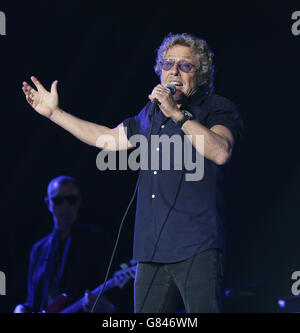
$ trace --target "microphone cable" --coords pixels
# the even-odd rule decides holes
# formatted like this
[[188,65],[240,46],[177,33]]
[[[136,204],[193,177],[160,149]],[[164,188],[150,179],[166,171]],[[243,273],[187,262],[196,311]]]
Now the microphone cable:
[[[120,236],[123,225],[128,212],[131,206],[137,191],[138,186],[141,174],[142,167],[145,159],[144,160],[143,158],[138,176],[135,187],[134,192],[126,210],[121,221],[118,232],[114,247],[112,253],[108,267],[106,273],[102,288],[101,289],[98,294],[96,299],[91,309],[90,313],[93,313],[98,302],[102,294],[106,284],[110,271],[111,267],[119,241]],[[151,124],[149,132],[147,139],[147,143],[149,143],[150,136],[151,136],[154,119],[155,110],[157,106],[158,102],[159,101],[155,101],[152,106],[150,113],[151,120]],[[147,150],[147,154],[148,154],[148,148]],[[144,158],[145,158],[146,154],[145,154]]]
[[[174,207],[177,201],[178,195],[182,185],[183,177],[184,172],[182,172],[177,190],[173,204],[169,208],[167,215],[161,227],[158,235],[157,240],[154,246],[154,248],[150,261],[151,263],[154,258],[157,248],[159,242],[161,237],[162,232],[165,226],[168,219],[169,215],[171,211]],[[157,266],[154,272],[144,297],[138,312],[139,314],[143,308],[148,297],[149,293],[154,281],[154,279],[158,272],[159,266]]]

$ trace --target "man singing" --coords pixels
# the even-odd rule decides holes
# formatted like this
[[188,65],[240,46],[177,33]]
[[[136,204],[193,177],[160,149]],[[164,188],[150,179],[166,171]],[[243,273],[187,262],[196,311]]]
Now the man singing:
[[[157,52],[155,71],[160,79],[160,83],[152,91],[148,97],[149,101],[138,115],[126,119],[114,129],[79,119],[64,111],[59,106],[57,88],[57,80],[52,83],[49,93],[35,77],[31,77],[36,89],[24,81],[23,90],[30,105],[39,113],[65,129],[82,141],[96,147],[110,149],[100,138],[108,135],[114,139],[113,149],[121,150],[133,148],[132,137],[136,135],[148,136],[151,128],[151,135],[189,136],[194,152],[204,154],[204,173],[202,179],[195,181],[186,181],[186,168],[166,170],[159,168],[152,170],[142,170],[139,182],[135,227],[134,248],[134,258],[138,263],[135,284],[135,312],[176,312],[177,296],[181,297],[187,313],[222,312],[221,304],[225,246],[223,184],[223,167],[231,158],[234,146],[239,142],[242,134],[242,120],[234,104],[224,97],[214,94],[213,79],[214,70],[213,53],[205,41],[197,37],[183,33],[174,35],[170,34],[164,39]],[[204,152],[198,147],[198,137],[204,138]],[[170,83],[177,87],[174,96],[166,84]],[[156,113],[150,114],[154,103],[158,105]],[[157,147],[155,153],[162,158],[162,151]]]

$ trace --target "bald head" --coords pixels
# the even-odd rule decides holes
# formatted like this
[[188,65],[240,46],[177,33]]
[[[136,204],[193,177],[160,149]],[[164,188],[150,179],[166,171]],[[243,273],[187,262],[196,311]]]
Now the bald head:
[[47,189],[47,193],[48,197],[52,197],[58,190],[61,185],[69,184],[70,183],[74,185],[74,187],[76,187],[78,191],[78,195],[80,191],[78,183],[76,179],[70,176],[66,175],[60,175],[60,176],[53,178],[49,183]]

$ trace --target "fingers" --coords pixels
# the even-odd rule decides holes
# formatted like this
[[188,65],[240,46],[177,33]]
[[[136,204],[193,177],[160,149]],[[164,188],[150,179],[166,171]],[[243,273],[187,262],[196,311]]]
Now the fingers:
[[154,88],[155,93],[156,92],[161,93],[170,93],[170,90],[166,88],[161,84],[160,84],[158,85]]
[[164,86],[160,84],[158,85],[153,89],[152,94],[153,96],[153,93],[156,97],[161,96],[169,95],[170,94],[170,90],[164,87]]
[[28,96],[26,96],[27,103],[28,102],[31,106],[33,104],[33,100]]
[[24,81],[23,84],[23,85],[22,89],[25,94],[34,94],[32,93],[37,92],[36,90],[31,87],[28,83]]
[[164,86],[160,84],[155,87],[150,95],[148,95],[148,98],[153,102],[155,99],[159,101],[160,102],[162,102],[162,98],[164,98],[170,95],[170,90],[164,87]]
[[88,302],[92,302],[94,301],[96,297],[92,294],[90,290],[86,289],[84,295],[86,301]]
[[90,312],[94,303],[96,300],[96,296],[92,294],[92,292],[90,290],[86,289],[84,295],[82,302],[83,307],[85,312]]
[[86,311],[88,310],[88,306],[90,302],[89,295],[89,290],[85,290],[85,291],[82,303],[84,310]]
[[36,77],[32,76],[31,75],[31,79],[34,84],[39,92],[39,90],[46,90],[44,87]]
[[56,80],[52,83],[51,88],[51,93],[57,93],[57,87],[58,81]]
[[31,97],[29,98],[33,99],[37,93],[37,91],[30,86],[27,82],[23,82],[23,86],[22,89],[24,93],[26,96],[27,97]]
[[27,82],[23,82],[23,86],[22,89],[26,97],[27,102],[31,105],[33,104],[35,94],[38,92],[32,88]]

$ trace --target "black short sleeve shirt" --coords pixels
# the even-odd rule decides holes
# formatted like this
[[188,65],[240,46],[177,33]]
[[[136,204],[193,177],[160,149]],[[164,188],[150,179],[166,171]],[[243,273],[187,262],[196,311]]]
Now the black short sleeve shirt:
[[[218,248],[225,251],[224,207],[223,188],[223,166],[216,165],[214,162],[203,157],[203,177],[196,181],[187,181],[186,175],[192,171],[187,169],[183,163],[185,147],[183,143],[181,147],[177,152],[182,149],[182,169],[179,168],[175,158],[175,149],[166,152],[170,155],[170,169],[164,169],[161,162],[154,170],[149,164],[148,169],[142,169],[139,185],[136,212],[134,244],[134,259],[138,261],[167,262],[174,262],[186,259],[200,252],[210,248]],[[232,132],[236,145],[241,141],[243,130],[243,122],[235,104],[226,98],[215,94],[208,95],[199,90],[196,94],[190,97],[181,108],[189,111],[194,115],[194,119],[209,129],[215,125],[224,125]],[[149,102],[136,116],[125,119],[123,123],[129,140],[135,135],[148,137],[151,124],[150,111],[153,103]],[[159,137],[180,138],[184,141],[184,133],[170,118],[166,118],[160,110],[153,119],[152,135]],[[151,146],[153,141],[152,136],[148,148],[149,162],[154,156],[161,161],[167,156],[162,143],[158,142],[156,148]],[[180,142],[175,139],[172,146],[177,148]],[[194,146],[191,153],[196,154]]]

